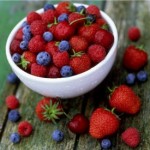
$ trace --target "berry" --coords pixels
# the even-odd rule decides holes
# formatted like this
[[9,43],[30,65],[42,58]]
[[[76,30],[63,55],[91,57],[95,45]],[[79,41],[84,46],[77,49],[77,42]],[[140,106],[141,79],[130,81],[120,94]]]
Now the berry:
[[133,85],[135,82],[136,77],[134,73],[131,73],[127,74],[127,75],[125,79],[127,84],[129,85]]
[[59,46],[58,44],[59,51],[63,52],[64,51],[68,51],[70,49],[70,45],[68,41],[64,40],[62,40],[59,44]]
[[21,26],[22,28],[26,26],[27,25],[29,25],[27,21],[24,21]]
[[49,122],[53,122],[53,123],[57,122],[55,120],[59,119],[59,118],[63,113],[62,104],[57,100],[59,99],[49,98],[44,98],[42,99],[37,103],[36,108],[36,114],[38,118],[42,121]]
[[46,3],[44,6],[44,11],[46,11],[50,9],[54,10],[55,8],[53,4]]
[[128,31],[128,36],[129,40],[134,41],[135,41],[135,42],[139,40],[141,36],[141,33],[139,28],[135,26],[133,26],[129,28]]
[[21,138],[19,134],[17,133],[12,133],[10,136],[10,141],[15,144],[20,142]]
[[86,16],[86,20],[87,24],[90,24],[95,22],[96,21],[96,17],[94,15],[90,14]]
[[12,55],[12,59],[15,63],[19,63],[21,60],[21,55],[17,53],[15,53]]
[[86,13],[89,14],[95,15],[98,19],[101,15],[100,10],[96,5],[89,5],[86,9]]
[[48,52],[43,51],[43,52],[38,53],[36,59],[37,64],[45,66],[49,64],[51,60],[51,57]]
[[29,33],[31,30],[31,29],[30,25],[26,24],[28,25],[24,26],[22,30],[23,34]]
[[139,70],[147,64],[148,60],[148,56],[147,51],[146,53],[143,49],[135,47],[136,46],[131,45],[129,46],[125,49],[125,51],[123,57],[123,64],[125,68],[130,70],[133,71],[137,71]]
[[23,41],[28,41],[29,42],[30,41],[32,37],[31,32],[27,32],[23,35],[23,39],[22,37]]
[[21,117],[19,112],[17,111],[19,110],[11,110],[8,114],[8,120],[9,120],[13,122],[18,122],[16,121],[20,120]]
[[30,24],[34,21],[37,20],[41,20],[41,18],[40,14],[37,13],[33,11],[31,12],[27,15],[27,23]]
[[27,50],[28,48],[28,41],[21,41],[20,44],[20,48],[23,50]]
[[18,126],[18,132],[21,136],[26,137],[30,136],[33,130],[33,128],[31,124],[32,123],[30,123],[27,121],[23,121],[19,123]]
[[12,84],[15,84],[19,82],[19,78],[17,77],[15,73],[11,72],[13,73],[8,74],[7,79],[8,82]]
[[60,71],[61,76],[64,77],[68,77],[73,75],[73,71],[71,67],[69,66],[63,66]]
[[88,54],[91,59],[94,63],[98,63],[102,61],[105,57],[106,56],[106,52],[105,48],[100,45],[96,44],[91,45],[88,49]]
[[86,8],[82,5],[81,5],[77,7],[76,10],[76,11],[80,13],[85,14],[86,10]]
[[67,125],[70,131],[76,134],[83,134],[87,132],[88,132],[89,126],[89,120],[82,114],[75,114],[77,115],[73,116],[73,118],[69,121]]
[[47,77],[50,78],[57,78],[61,77],[60,73],[60,69],[54,65],[53,65],[49,67],[49,69]]
[[[97,108],[92,114],[90,120],[90,127],[89,132],[91,136],[97,139],[103,139],[103,138],[113,134],[118,130],[120,125],[120,121],[118,117],[112,112],[103,108]],[[112,126],[109,126],[110,125]]]
[[14,95],[10,95],[6,97],[5,101],[7,108],[11,109],[15,109],[19,107],[20,103],[19,105],[19,101]]
[[15,39],[21,41],[22,41],[23,37],[23,35],[22,28],[20,28],[17,32],[14,38]]
[[[97,20],[96,18],[96,23],[101,27],[103,28],[104,26],[108,27],[108,24],[107,24],[106,20],[102,18],[98,18]],[[110,28],[108,28],[108,29],[109,29]]]
[[53,40],[53,34],[50,32],[44,32],[43,35],[44,40],[47,42],[49,42]]
[[57,20],[59,21],[57,22],[68,21],[68,14],[64,13],[60,15],[59,15]]
[[114,89],[114,90],[111,94],[110,96],[109,103],[112,108],[114,107],[117,111],[124,113],[125,113],[133,115],[139,112],[141,105],[141,101],[140,99],[131,88],[126,85],[121,85]]
[[138,80],[138,81],[143,82],[145,82],[148,78],[148,73],[146,71],[142,70],[138,72],[136,76]]
[[18,53],[18,54],[22,54],[23,52],[21,48],[20,47],[20,41],[15,39],[13,39],[10,45],[10,50],[11,54]]
[[135,148],[139,145],[140,141],[140,132],[138,131],[139,130],[134,127],[130,127],[128,128],[121,134],[121,138],[125,144],[126,143],[129,147],[134,148]]
[[57,142],[59,142],[63,140],[64,138],[64,133],[61,131],[57,129],[58,130],[54,130],[52,134],[52,139]]
[[110,148],[112,144],[110,140],[108,139],[102,139],[101,144],[101,148],[105,149],[109,149]]

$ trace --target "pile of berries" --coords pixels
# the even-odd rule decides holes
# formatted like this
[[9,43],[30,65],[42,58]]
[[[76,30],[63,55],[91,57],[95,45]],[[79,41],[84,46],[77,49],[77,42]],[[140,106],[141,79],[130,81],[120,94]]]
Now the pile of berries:
[[59,3],[56,7],[51,4],[46,4],[44,7],[44,12],[40,14],[36,12],[31,12],[27,15],[26,20],[21,27],[17,32],[12,41],[10,47],[10,51],[12,56],[12,60],[22,69],[27,72],[33,75],[46,78],[53,78],[68,77],[79,74],[88,70],[95,65],[103,60],[109,51],[114,41],[114,37],[112,33],[109,29],[109,26],[106,21],[102,17],[100,10],[96,5],[90,5],[86,8],[84,5],[76,6],[73,3],[64,1]]

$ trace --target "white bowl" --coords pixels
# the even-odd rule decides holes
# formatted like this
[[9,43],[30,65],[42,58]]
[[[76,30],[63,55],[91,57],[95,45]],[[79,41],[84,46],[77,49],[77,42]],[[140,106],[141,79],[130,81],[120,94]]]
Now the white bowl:
[[[105,59],[95,66],[93,67],[89,70],[83,73],[69,77],[65,78],[56,78],[54,79],[37,77],[25,72],[16,65],[12,60],[10,52],[10,45],[16,33],[26,19],[26,18],[22,19],[13,29],[8,37],[6,45],[6,53],[7,59],[12,69],[21,81],[28,87],[32,90],[44,96],[50,97],[71,98],[79,96],[84,94],[95,88],[97,85],[101,83],[110,71],[114,63],[116,56],[117,51],[118,35],[116,27],[113,21],[112,20],[105,12],[101,11],[102,17],[106,20],[109,25],[114,37],[114,42]],[[35,12],[42,13],[43,9],[41,9]],[[76,6],[80,5],[82,4],[76,3],[75,4]],[[83,4],[85,7],[89,6]]]

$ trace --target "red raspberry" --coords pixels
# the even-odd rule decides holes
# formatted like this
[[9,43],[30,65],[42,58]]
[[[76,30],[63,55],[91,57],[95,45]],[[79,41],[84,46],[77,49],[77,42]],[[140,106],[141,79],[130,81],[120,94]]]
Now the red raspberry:
[[26,137],[30,136],[33,130],[33,128],[31,124],[32,123],[30,123],[27,121],[23,121],[19,123],[18,128],[18,132],[21,136]]
[[44,21],[38,20],[34,21],[33,21],[30,26],[31,32],[33,35],[43,35],[43,34],[46,30],[47,28],[45,24],[42,22]]
[[57,78],[61,77],[60,73],[60,69],[54,65],[53,65],[51,66],[50,67],[48,72],[48,76],[46,77],[51,78]]
[[5,100],[6,104],[9,109],[14,109],[18,108],[20,104],[19,105],[19,101],[14,95],[10,95],[8,96],[7,96]]
[[65,65],[68,65],[69,63],[69,55],[65,50],[64,52],[60,52],[56,53],[53,57],[53,61],[54,65],[55,65],[60,68]]
[[45,48],[45,42],[43,38],[41,37],[43,36],[37,35],[33,37],[29,42],[28,47],[31,52],[37,53],[43,51]]
[[41,20],[41,18],[40,14],[37,13],[33,11],[31,12],[27,15],[27,21],[30,25],[33,21],[37,20]]
[[98,63],[104,59],[106,55],[106,51],[105,48],[100,45],[96,44],[92,45],[88,48],[88,54],[90,58],[94,63]]
[[100,11],[100,9],[95,5],[89,5],[86,10],[86,11],[88,14],[92,14],[96,16],[98,18],[101,16]]
[[46,77],[47,75],[47,68],[45,66],[39,65],[35,63],[34,62],[31,66],[31,75],[34,75],[40,77]]
[[22,28],[20,28],[17,32],[14,38],[15,39],[21,41],[22,41],[23,37],[23,35]]
[[131,41],[135,41],[135,42],[139,40],[141,36],[141,33],[139,28],[135,26],[131,27],[128,29],[128,37]]

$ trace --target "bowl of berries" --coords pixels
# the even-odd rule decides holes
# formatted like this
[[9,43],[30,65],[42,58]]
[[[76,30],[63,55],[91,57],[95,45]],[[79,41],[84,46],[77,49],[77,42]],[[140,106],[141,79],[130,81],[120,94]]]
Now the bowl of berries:
[[116,57],[117,51],[118,33],[115,25],[111,18],[106,13],[102,11],[95,5],[88,5],[77,3],[73,3],[64,1],[57,4],[58,5],[45,4],[44,7],[36,11],[29,12],[26,17],[19,22],[13,29],[9,35],[6,44],[6,53],[7,59],[12,69],[21,81],[28,87],[39,94],[49,97],[71,98],[79,96],[88,92],[93,89],[104,80],[104,79],[110,71],[114,63]]

